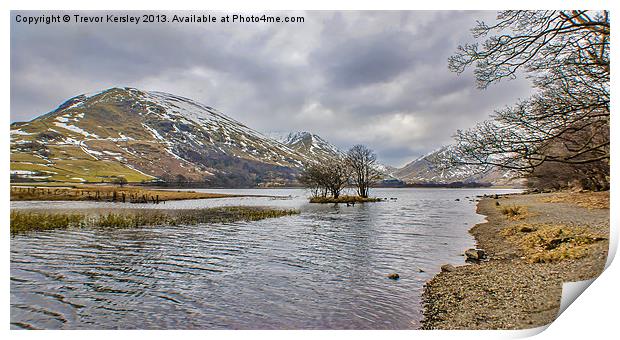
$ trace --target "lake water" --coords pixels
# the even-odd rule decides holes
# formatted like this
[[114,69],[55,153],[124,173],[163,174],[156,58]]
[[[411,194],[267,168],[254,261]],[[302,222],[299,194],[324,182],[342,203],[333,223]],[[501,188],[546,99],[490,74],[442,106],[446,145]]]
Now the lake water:
[[[372,195],[398,199],[352,206],[307,204],[307,192],[297,189],[256,189],[252,190],[203,190],[210,192],[243,193],[287,196],[287,199],[259,198],[233,198],[167,202],[164,206],[92,202],[11,202],[11,209],[46,208],[194,208],[227,205],[251,205],[296,208],[302,212],[298,215],[252,222],[149,227],[130,229],[80,229],[30,233],[12,237],[10,246],[11,298],[11,328],[76,329],[410,329],[418,327],[422,316],[421,295],[424,283],[432,278],[444,263],[464,264],[463,251],[475,245],[467,230],[485,219],[475,213],[475,195],[515,192],[517,190],[483,189],[374,189]],[[386,276],[393,272],[400,274],[400,281],[389,280]]]

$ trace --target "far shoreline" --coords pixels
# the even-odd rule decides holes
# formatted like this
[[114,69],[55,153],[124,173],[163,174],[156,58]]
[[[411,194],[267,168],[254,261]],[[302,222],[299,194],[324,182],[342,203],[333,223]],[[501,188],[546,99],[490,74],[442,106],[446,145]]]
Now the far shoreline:
[[168,201],[225,198],[257,197],[280,198],[284,196],[267,195],[245,194],[216,193],[195,191],[199,188],[187,188],[186,190],[174,189],[167,189],[128,185],[121,186],[109,184],[92,184],[47,183],[42,186],[40,182],[39,185],[29,184],[30,185],[10,184],[10,201],[93,201],[127,203],[148,203],[159,204]]
[[[153,185],[141,185],[129,184],[120,186],[109,183],[77,183],[34,182],[30,183],[10,183],[11,192],[10,201],[35,201],[39,202],[52,201],[92,201],[132,203],[151,203],[158,204],[167,201],[226,198],[260,197],[280,199],[288,198],[287,196],[254,194],[230,193],[216,192],[220,190],[293,190],[298,189],[303,190],[306,188],[295,186],[277,187],[227,188],[181,187],[165,187]],[[400,190],[417,189],[441,189],[500,190],[504,189],[519,190],[524,189],[506,186],[476,187],[458,187],[434,185],[432,186],[376,186],[372,189],[396,189]]]

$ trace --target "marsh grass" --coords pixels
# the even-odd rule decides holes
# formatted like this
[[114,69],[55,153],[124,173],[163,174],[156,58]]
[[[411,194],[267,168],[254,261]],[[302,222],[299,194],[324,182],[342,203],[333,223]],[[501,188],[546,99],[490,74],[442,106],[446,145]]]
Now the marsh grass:
[[374,202],[379,202],[383,199],[374,197],[365,198],[358,196],[341,195],[337,198],[331,197],[313,197],[310,199],[310,203],[355,203]]
[[219,207],[204,209],[164,210],[147,209],[133,210],[120,210],[116,212],[94,213],[96,214],[27,212],[19,211],[11,211],[10,229],[12,234],[22,233],[32,231],[38,231],[79,227],[126,228],[145,226],[166,225],[191,225],[203,223],[226,223],[238,221],[252,221],[298,214],[297,210],[274,209],[257,207]]
[[529,262],[536,263],[543,263],[556,262],[568,259],[577,259],[587,256],[589,252],[589,245],[608,239],[602,236],[592,233],[587,228],[562,225],[546,224],[523,224],[506,228],[500,233],[521,249]]
[[29,231],[41,231],[55,229],[62,229],[74,226],[80,226],[85,223],[85,215],[81,214],[75,214],[71,213],[65,214],[43,213],[37,213],[12,211],[10,215],[10,229],[11,233],[17,233]]

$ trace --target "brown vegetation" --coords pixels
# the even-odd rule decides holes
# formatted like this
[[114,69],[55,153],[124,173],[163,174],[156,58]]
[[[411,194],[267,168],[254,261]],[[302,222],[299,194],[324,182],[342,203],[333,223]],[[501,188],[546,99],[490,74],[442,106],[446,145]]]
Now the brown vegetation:
[[592,209],[609,209],[610,205],[610,191],[605,191],[603,192],[563,192],[557,193],[551,196],[543,197],[539,199],[541,202],[548,203],[566,203],[575,204],[581,207]]
[[158,190],[132,186],[127,186],[121,187],[105,185],[76,185],[74,186],[57,187],[43,186],[32,187],[22,186],[11,186],[11,200],[16,201],[31,201],[35,200],[50,201],[87,201],[89,200],[100,201],[142,203],[157,203],[170,200],[201,199],[233,197],[247,196],[245,195],[238,195],[196,192],[192,191],[180,191]]
[[542,263],[555,262],[567,259],[576,259],[584,257],[588,255],[588,245],[600,241],[608,239],[603,235],[594,234],[586,228],[551,224],[523,224],[507,228],[501,231],[501,235],[505,236],[509,241],[518,246],[525,256],[528,261],[534,263]]
[[504,215],[513,220],[519,220],[523,219],[528,215],[528,211],[526,207],[522,206],[519,206],[513,205],[511,206],[506,206],[501,208],[500,210]]

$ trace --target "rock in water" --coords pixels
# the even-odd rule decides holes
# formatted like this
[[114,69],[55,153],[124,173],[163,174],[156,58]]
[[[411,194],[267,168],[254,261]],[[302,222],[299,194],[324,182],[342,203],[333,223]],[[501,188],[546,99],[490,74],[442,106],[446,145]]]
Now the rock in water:
[[441,271],[444,272],[451,272],[457,270],[455,269],[457,268],[450,264],[446,264],[441,266]]
[[468,249],[464,253],[468,260],[480,261],[481,260],[485,257],[485,253],[484,250],[480,249]]
[[392,273],[387,276],[390,279],[394,280],[398,280],[400,278],[399,274],[395,273]]

